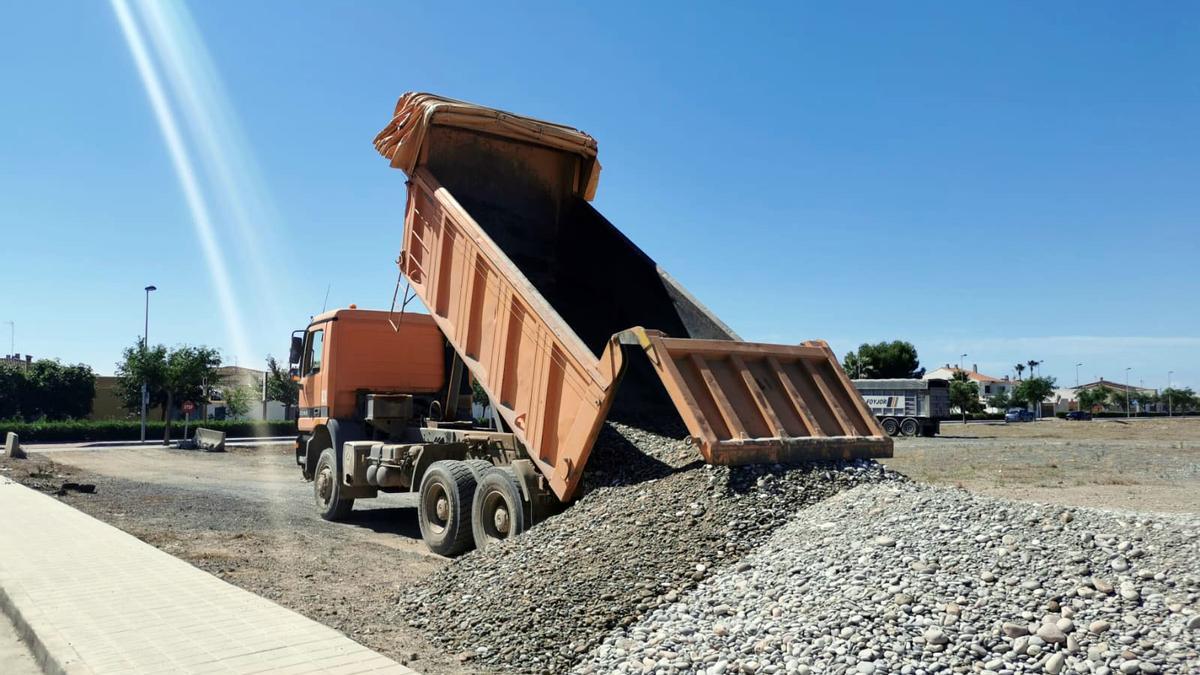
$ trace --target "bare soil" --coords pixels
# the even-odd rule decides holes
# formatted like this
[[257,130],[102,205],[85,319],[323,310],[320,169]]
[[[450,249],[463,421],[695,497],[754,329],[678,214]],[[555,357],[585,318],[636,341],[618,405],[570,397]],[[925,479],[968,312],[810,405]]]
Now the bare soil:
[[1110,419],[1074,422],[1056,419],[1017,424],[944,423],[939,438],[897,438],[895,457],[883,463],[916,480],[959,487],[988,495],[1068,505],[1124,510],[1162,512],[1200,512],[1200,418],[1137,420]]

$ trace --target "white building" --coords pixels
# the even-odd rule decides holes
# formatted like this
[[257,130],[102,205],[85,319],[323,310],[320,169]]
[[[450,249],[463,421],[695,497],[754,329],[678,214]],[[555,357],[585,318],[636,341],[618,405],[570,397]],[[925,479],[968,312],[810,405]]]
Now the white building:
[[[987,404],[992,397],[1002,394],[1011,396],[1017,383],[1008,377],[998,378],[978,372],[977,364],[972,364],[972,370],[964,371],[969,380],[976,382],[979,388],[980,401],[988,412],[1001,412],[1003,411],[992,407]],[[924,375],[923,379],[938,379],[951,380],[960,369],[950,364],[945,365],[928,372]]]

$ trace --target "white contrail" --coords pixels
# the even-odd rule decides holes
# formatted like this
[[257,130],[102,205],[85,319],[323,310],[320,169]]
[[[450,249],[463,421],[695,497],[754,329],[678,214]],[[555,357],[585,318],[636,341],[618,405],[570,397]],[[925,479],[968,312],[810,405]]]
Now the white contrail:
[[140,31],[125,0],[111,0],[112,6],[148,97],[171,158],[172,163],[189,208],[194,228],[199,239],[212,281],[216,289],[227,332],[236,354],[249,355],[239,310],[230,281],[229,273],[217,241],[207,205],[201,192],[192,161],[184,142],[156,70],[151,60]]

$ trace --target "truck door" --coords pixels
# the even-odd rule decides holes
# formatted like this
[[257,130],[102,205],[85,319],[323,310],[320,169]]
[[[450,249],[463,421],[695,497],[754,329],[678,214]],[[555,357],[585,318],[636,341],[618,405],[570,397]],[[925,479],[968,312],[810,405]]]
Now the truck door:
[[325,366],[327,359],[325,332],[324,327],[318,327],[309,331],[306,337],[303,356],[300,367],[299,417],[301,430],[310,430],[315,424],[324,423],[328,417],[328,384],[329,378]]

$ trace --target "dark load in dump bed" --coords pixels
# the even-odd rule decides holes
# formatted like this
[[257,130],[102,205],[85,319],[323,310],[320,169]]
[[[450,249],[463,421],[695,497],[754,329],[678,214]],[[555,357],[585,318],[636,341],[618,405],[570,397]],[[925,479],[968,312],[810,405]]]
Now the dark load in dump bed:
[[794,346],[745,343],[591,206],[600,171],[594,139],[575,129],[425,94],[407,94],[399,101],[392,122],[376,137],[377,150],[410,176],[400,269],[560,500],[573,496],[600,426],[610,413],[628,419],[643,415],[678,414],[707,462],[729,464],[805,459],[891,456],[891,444],[823,341]]

